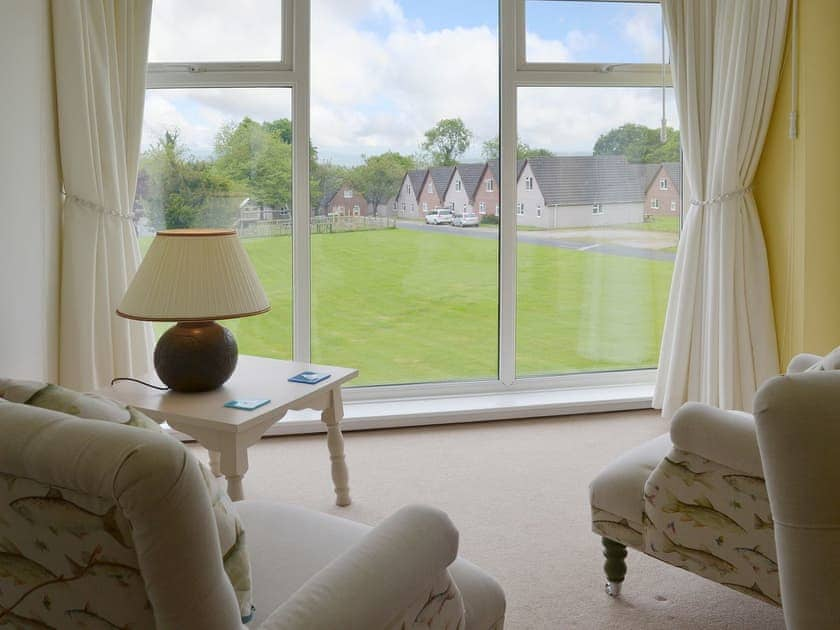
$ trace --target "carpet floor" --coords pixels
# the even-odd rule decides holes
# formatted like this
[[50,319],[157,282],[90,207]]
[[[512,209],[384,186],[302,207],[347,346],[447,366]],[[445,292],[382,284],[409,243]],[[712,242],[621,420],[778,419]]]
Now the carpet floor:
[[353,504],[345,509],[334,506],[325,435],[266,438],[249,450],[250,469],[245,480],[246,498],[289,502],[373,525],[406,503],[426,503],[446,510],[460,531],[460,554],[497,578],[507,594],[506,629],[654,629],[683,630],[716,628],[782,630],[784,626],[781,610],[631,550],[628,556],[628,572],[621,599],[612,599],[604,595],[600,539],[589,530],[588,482],[618,454],[665,431],[667,427],[655,412],[645,411],[346,433],[345,440]]

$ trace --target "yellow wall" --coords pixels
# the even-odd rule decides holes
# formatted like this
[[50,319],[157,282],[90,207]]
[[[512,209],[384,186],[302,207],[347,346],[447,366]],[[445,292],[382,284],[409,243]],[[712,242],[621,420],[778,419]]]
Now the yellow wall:
[[781,365],[799,352],[825,353],[840,344],[840,36],[840,0],[799,0],[799,136],[795,141],[788,138],[792,75],[790,31],[782,75],[765,147],[754,183],[754,189],[767,245]]

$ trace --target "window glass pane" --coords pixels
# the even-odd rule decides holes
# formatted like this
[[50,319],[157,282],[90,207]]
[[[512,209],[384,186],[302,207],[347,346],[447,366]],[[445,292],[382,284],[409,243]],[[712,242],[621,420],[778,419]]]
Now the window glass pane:
[[189,0],[154,0],[152,12],[149,48],[149,62],[281,61],[282,56],[282,0]]
[[498,152],[498,5],[496,0],[473,0],[461,3],[444,2],[312,0],[312,138],[316,153],[312,166],[312,361],[359,367],[360,375],[354,384],[388,384],[497,377],[498,349],[498,169],[494,161]]
[[[666,94],[668,128],[666,142],[660,140],[661,90],[646,88],[520,88],[518,92],[519,140],[532,148],[532,157],[521,163],[517,194],[517,372],[519,376],[656,367],[679,229],[682,187],[679,139],[671,89]],[[532,188],[527,190],[525,182],[533,176]],[[667,190],[659,185],[666,179]]]
[[[141,252],[146,252],[156,229],[196,227],[236,228],[271,303],[271,310],[266,314],[223,322],[235,334],[240,353],[278,358],[291,358],[291,281],[291,91],[287,89],[147,89],[143,125],[142,150],[135,203],[135,221],[140,239]],[[156,324],[156,333],[161,334],[170,325]]]
[[601,2],[563,0],[527,0],[525,4],[526,10],[526,59],[530,62],[556,62],[661,63],[661,9],[659,3]]

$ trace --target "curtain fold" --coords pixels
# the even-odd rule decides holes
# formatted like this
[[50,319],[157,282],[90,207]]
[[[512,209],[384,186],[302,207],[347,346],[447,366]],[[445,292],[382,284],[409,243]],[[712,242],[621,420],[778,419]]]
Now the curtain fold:
[[138,168],[145,88],[145,76],[152,0],[52,0],[53,34],[61,168],[65,194],[62,223],[62,248],[59,382],[82,391],[105,386],[112,377],[142,374],[151,369],[152,330],[149,324],[129,321],[114,315],[118,304],[140,262],[139,246],[131,216]]
[[778,372],[778,357],[766,250],[755,201],[750,188],[759,162],[774,103],[784,48],[789,0],[662,0],[662,9],[671,48],[673,79],[681,130],[686,201],[690,200],[678,249],[661,348],[654,404],[667,419],[686,401],[698,401],[724,408],[751,410],[754,393],[762,382]]

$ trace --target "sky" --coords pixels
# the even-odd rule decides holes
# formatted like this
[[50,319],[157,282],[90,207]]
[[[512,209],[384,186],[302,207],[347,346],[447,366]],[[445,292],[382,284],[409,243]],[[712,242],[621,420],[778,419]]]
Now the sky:
[[[480,159],[481,144],[498,133],[498,3],[491,0],[312,0],[311,134],[321,158],[343,164],[359,163],[362,154],[370,155],[389,150],[415,155],[426,131],[442,118],[461,117],[475,138],[463,159]],[[526,0],[526,52],[530,61],[657,62],[661,57],[659,5]],[[280,55],[281,6],[279,0],[203,0],[200,13],[193,1],[154,0],[149,61],[222,61],[277,60]],[[523,142],[564,154],[589,152],[600,134],[629,121],[657,127],[662,114],[660,89],[594,88],[521,88],[518,97],[518,132]],[[201,157],[211,154],[215,135],[221,125],[248,116],[261,121],[291,116],[291,94],[289,89],[232,89],[148,90],[142,144],[147,148],[166,130],[176,128],[193,153]],[[670,89],[667,100],[669,126],[678,126]]]

